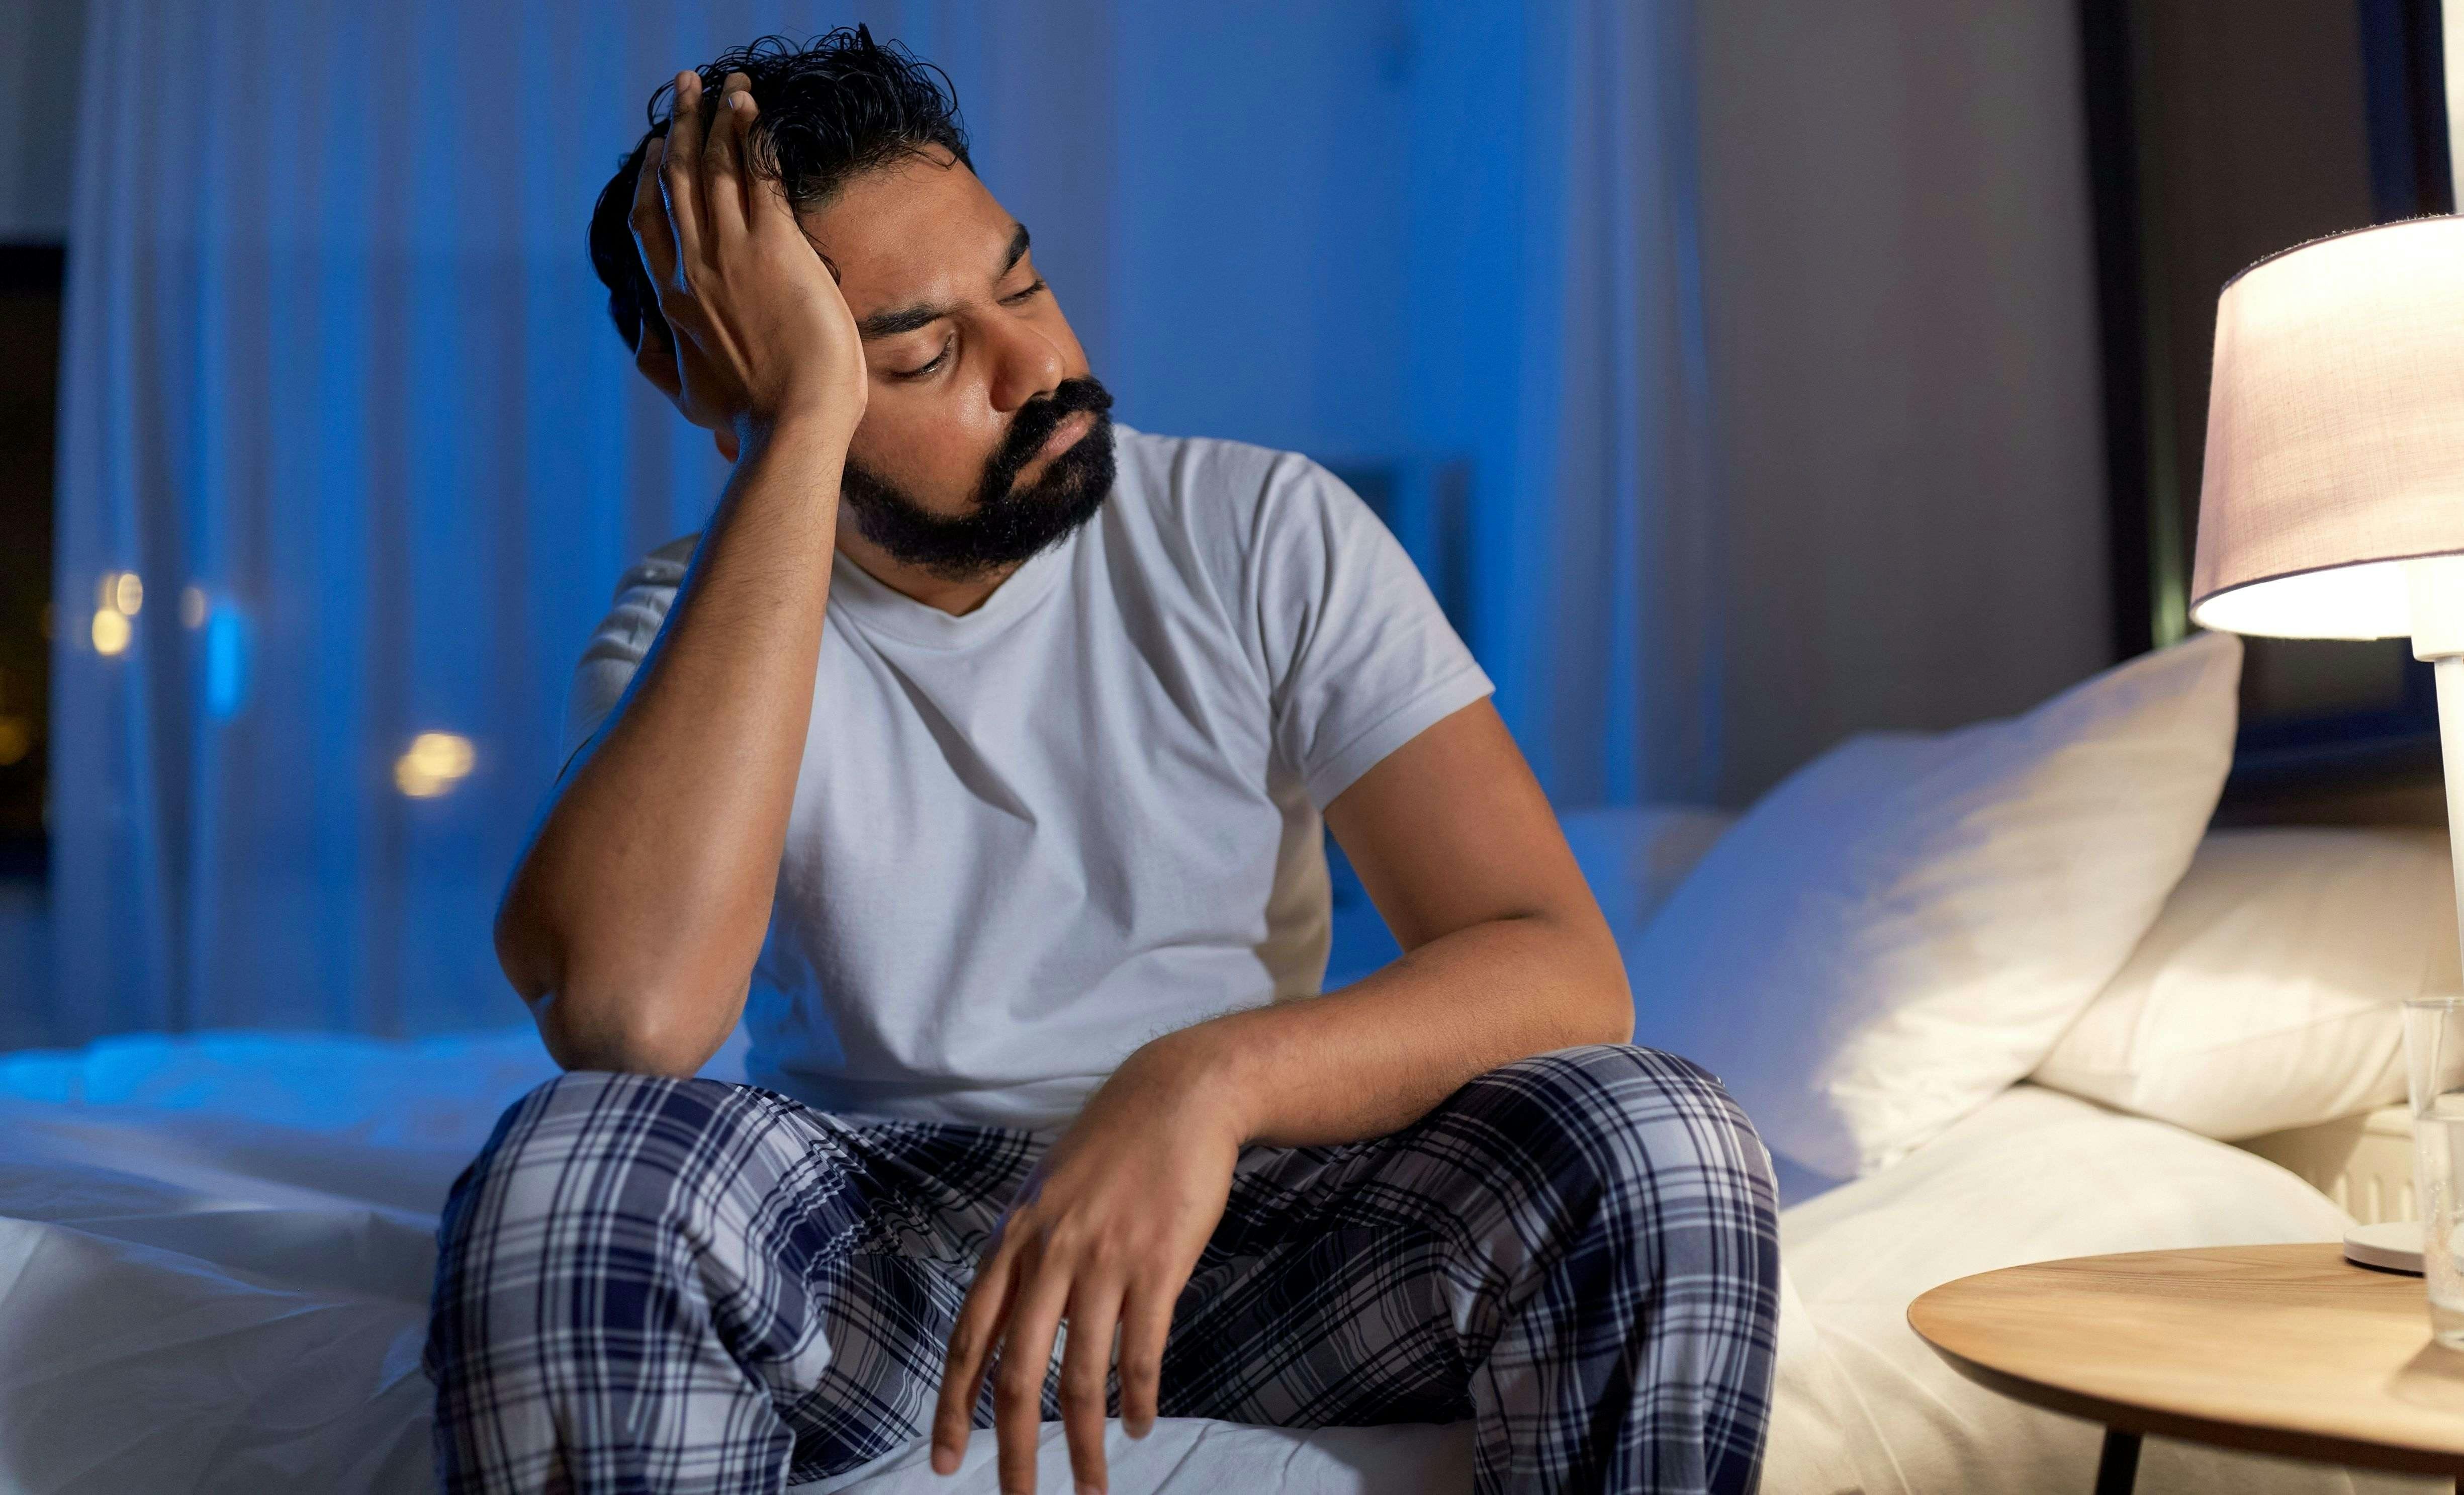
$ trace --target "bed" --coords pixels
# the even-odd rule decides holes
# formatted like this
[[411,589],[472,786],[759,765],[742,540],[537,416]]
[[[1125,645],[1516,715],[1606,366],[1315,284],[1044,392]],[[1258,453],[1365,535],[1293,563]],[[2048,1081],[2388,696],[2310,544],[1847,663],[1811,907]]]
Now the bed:
[[[2339,1238],[2362,1154],[2395,1071],[2390,1001],[2456,978],[2443,845],[2353,833],[2208,833],[2230,737],[2232,678],[2212,647],[2105,688],[2104,711],[1996,725],[2005,735],[1843,747],[1738,818],[1681,808],[1572,815],[1568,834],[1626,950],[1641,1040],[1709,1055],[1779,1155],[1784,1308],[1764,1489],[1777,1495],[2084,1492],[2094,1478],[2099,1430],[2003,1399],[1948,1371],[1906,1328],[1905,1304],[1941,1281],[2023,1262],[2110,1251]],[[408,1042],[244,1032],[114,1038],[80,1050],[0,1055],[0,1488],[34,1495],[429,1490],[429,1390],[420,1369],[436,1209],[504,1106],[553,1071],[532,1032],[517,1028]],[[1135,1442],[1112,1434],[1113,1488],[1126,1494],[1423,1495],[1468,1489],[1465,1427],[1386,1427],[1297,1433],[1180,1419]],[[2449,1486],[2156,1441],[2145,1447],[2144,1488],[2222,1495],[2445,1489]],[[979,1433],[956,1479],[932,1476],[917,1446],[803,1492],[991,1495],[992,1444]],[[1041,1487],[1070,1487],[1058,1427],[1046,1427]],[[1345,938],[1337,963],[1375,958],[1374,940]],[[2165,754],[2207,764],[2204,789]],[[741,1075],[734,1044],[706,1072]]]
[[[436,1206],[503,1105],[552,1071],[534,1036],[515,1030],[407,1043],[254,1033],[110,1040],[81,1051],[0,1058],[0,1485],[33,1495],[142,1490],[407,1492],[429,1489],[428,1385],[418,1368]],[[2349,1218],[2315,1187],[2249,1152],[2023,1084],[1891,1168],[1790,1205],[1782,1217],[1787,1283],[1777,1404],[1764,1489],[1774,1493],[2084,1490],[2095,1464],[2096,1429],[2010,1403],[1958,1379],[1915,1340],[1903,1322],[1907,1299],[1940,1280],[2023,1261],[2113,1249],[2334,1238]],[[1228,1490],[1392,1495],[1467,1489],[1465,1429],[1403,1427],[1296,1433],[1173,1420],[1141,1443],[1114,1435],[1115,1489],[1175,1495]],[[2158,1442],[2146,1452],[2147,1487],[2189,1491],[2338,1491],[2436,1487]],[[936,1480],[914,1450],[803,1492],[992,1492],[989,1441],[980,1436],[958,1479]],[[1045,1446],[1045,1488],[1068,1488],[1057,1426]]]

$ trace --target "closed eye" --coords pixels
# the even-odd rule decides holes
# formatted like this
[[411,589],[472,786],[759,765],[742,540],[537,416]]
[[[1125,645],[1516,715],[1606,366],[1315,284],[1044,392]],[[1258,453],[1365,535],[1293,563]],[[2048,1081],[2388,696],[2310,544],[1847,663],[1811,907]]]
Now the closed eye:
[[954,339],[946,337],[937,355],[927,363],[914,369],[891,371],[891,377],[902,380],[915,380],[929,376],[945,363],[950,353]]
[[1009,305],[1020,304],[1047,289],[1046,282],[1041,277],[1037,277],[1032,283],[1016,293],[1001,298],[1002,304]]

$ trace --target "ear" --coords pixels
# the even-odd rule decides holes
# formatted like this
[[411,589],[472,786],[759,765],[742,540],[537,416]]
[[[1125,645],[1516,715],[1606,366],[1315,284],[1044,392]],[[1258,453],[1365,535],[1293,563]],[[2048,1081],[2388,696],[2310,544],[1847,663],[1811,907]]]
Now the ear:
[[715,447],[723,459],[732,465],[738,459],[739,450],[736,433],[732,427],[721,426],[714,429],[713,434]]
[[634,358],[637,370],[682,411],[684,407],[682,384],[675,350],[664,319],[653,309],[645,309]]

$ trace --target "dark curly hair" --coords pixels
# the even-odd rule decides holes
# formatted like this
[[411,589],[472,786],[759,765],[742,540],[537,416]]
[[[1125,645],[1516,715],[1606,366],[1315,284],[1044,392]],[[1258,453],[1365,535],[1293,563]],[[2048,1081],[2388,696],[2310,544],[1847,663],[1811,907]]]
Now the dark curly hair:
[[[752,169],[781,182],[788,201],[802,211],[819,207],[850,177],[930,146],[940,146],[973,169],[954,91],[946,75],[895,42],[880,45],[862,25],[836,29],[803,44],[772,34],[727,53],[697,69],[708,97],[715,98],[729,73],[745,73],[759,111],[748,141]],[[654,90],[648,102],[649,130],[624,159],[598,197],[589,227],[588,247],[593,269],[609,293],[608,313],[628,349],[638,346],[644,317],[655,314],[656,295],[631,235],[628,217],[646,146],[668,130],[673,107],[673,79]]]

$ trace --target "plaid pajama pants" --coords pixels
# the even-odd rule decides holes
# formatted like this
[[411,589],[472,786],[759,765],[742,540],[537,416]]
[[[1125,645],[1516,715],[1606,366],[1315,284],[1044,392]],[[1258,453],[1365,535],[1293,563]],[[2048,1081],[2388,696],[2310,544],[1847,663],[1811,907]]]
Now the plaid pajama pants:
[[[1755,1487],[1773,1376],[1778,1266],[1772,1187],[1761,1145],[1724,1088],[1687,1061],[1644,1048],[1602,1045],[1541,1054],[1479,1077],[1405,1131],[1355,1145],[1244,1152],[1223,1218],[1177,1305],[1162,1371],[1161,1414],[1299,1427],[1475,1419],[1476,1491],[1750,1491]],[[982,1247],[1038,1153],[1026,1133],[970,1126],[843,1120],[758,1088],[701,1080],[573,1072],[514,1106],[452,1192],[444,1219],[427,1367],[438,1389],[437,1451],[448,1492],[762,1492],[855,1467],[927,1432],[946,1339]]]

